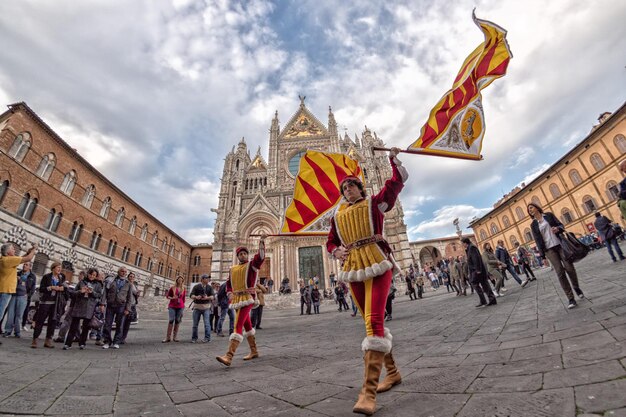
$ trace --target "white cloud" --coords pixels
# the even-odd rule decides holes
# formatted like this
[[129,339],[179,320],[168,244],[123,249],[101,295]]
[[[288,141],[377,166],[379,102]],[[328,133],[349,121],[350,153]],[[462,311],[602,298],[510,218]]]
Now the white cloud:
[[472,219],[483,215],[493,208],[478,208],[468,205],[457,205],[455,206],[444,206],[438,209],[433,213],[433,217],[425,220],[414,226],[409,228],[408,232],[410,241],[417,240],[433,236],[448,236],[455,235],[456,231],[453,221],[458,218],[459,220],[459,226],[464,233],[468,233],[467,227]]
[[520,186],[523,184],[528,185],[529,183],[539,176],[547,169],[552,165],[545,163],[547,164],[543,164],[540,166],[534,167],[533,169],[526,173],[525,177],[516,185]]

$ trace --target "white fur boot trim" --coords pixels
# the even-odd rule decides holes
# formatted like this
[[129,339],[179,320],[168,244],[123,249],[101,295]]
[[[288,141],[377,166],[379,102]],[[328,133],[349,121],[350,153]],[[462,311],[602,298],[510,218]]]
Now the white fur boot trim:
[[391,335],[389,328],[384,327],[384,335],[385,339],[388,339],[391,343],[393,339],[392,333]]
[[257,333],[256,332],[255,328],[253,328],[249,331],[244,331],[243,336],[244,337],[253,336]]
[[383,337],[368,336],[363,339],[362,345],[362,350],[367,351],[369,350],[382,352],[387,353],[391,352],[392,345],[391,340]]
[[229,340],[238,340],[240,342],[244,341],[243,340],[243,336],[234,332],[230,335]]

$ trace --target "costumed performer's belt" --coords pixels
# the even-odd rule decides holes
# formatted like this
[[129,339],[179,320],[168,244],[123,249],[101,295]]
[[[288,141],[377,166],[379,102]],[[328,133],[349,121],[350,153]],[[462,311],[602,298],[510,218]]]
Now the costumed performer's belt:
[[347,245],[346,248],[349,251],[353,249],[362,247],[372,243],[376,243],[379,242],[384,241],[384,237],[380,234],[376,234],[372,236],[364,239],[359,240]]
[[246,288],[245,290],[239,291],[233,291],[233,294],[238,296],[242,295],[251,294],[255,294],[256,292],[254,287],[252,288]]

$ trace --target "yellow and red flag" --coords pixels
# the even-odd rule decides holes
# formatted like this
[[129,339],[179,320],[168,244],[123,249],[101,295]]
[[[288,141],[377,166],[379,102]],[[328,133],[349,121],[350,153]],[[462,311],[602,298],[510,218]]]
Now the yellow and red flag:
[[354,176],[363,179],[362,171],[357,161],[343,154],[326,153],[308,150],[301,158],[299,169],[294,189],[294,196],[292,201],[285,213],[285,220],[280,234],[296,234],[300,235],[326,233],[330,230],[330,219],[334,208],[342,197],[339,187],[342,180],[348,176]]
[[485,40],[467,57],[455,79],[452,88],[445,94],[431,111],[427,123],[422,127],[420,136],[413,144],[409,146],[407,150],[417,150],[421,153],[449,156],[467,159],[482,159],[480,154],[485,130],[483,109],[481,101],[481,90],[487,86],[496,79],[505,75],[509,61],[512,57],[506,38],[506,30],[491,22],[479,19],[473,14],[473,19],[485,35]]

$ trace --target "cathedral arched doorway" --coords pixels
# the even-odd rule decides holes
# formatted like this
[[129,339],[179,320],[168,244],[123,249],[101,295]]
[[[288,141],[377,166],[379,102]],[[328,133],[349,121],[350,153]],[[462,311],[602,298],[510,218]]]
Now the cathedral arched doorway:
[[438,262],[442,260],[442,255],[440,251],[436,248],[432,246],[426,246],[420,250],[419,256],[420,262],[423,267],[427,265],[432,266],[437,265]]
[[305,280],[305,282],[314,277],[319,277],[319,289],[325,289],[325,278],[323,262],[323,252],[321,246],[312,246],[310,247],[304,247],[298,248],[299,270],[299,279]]

